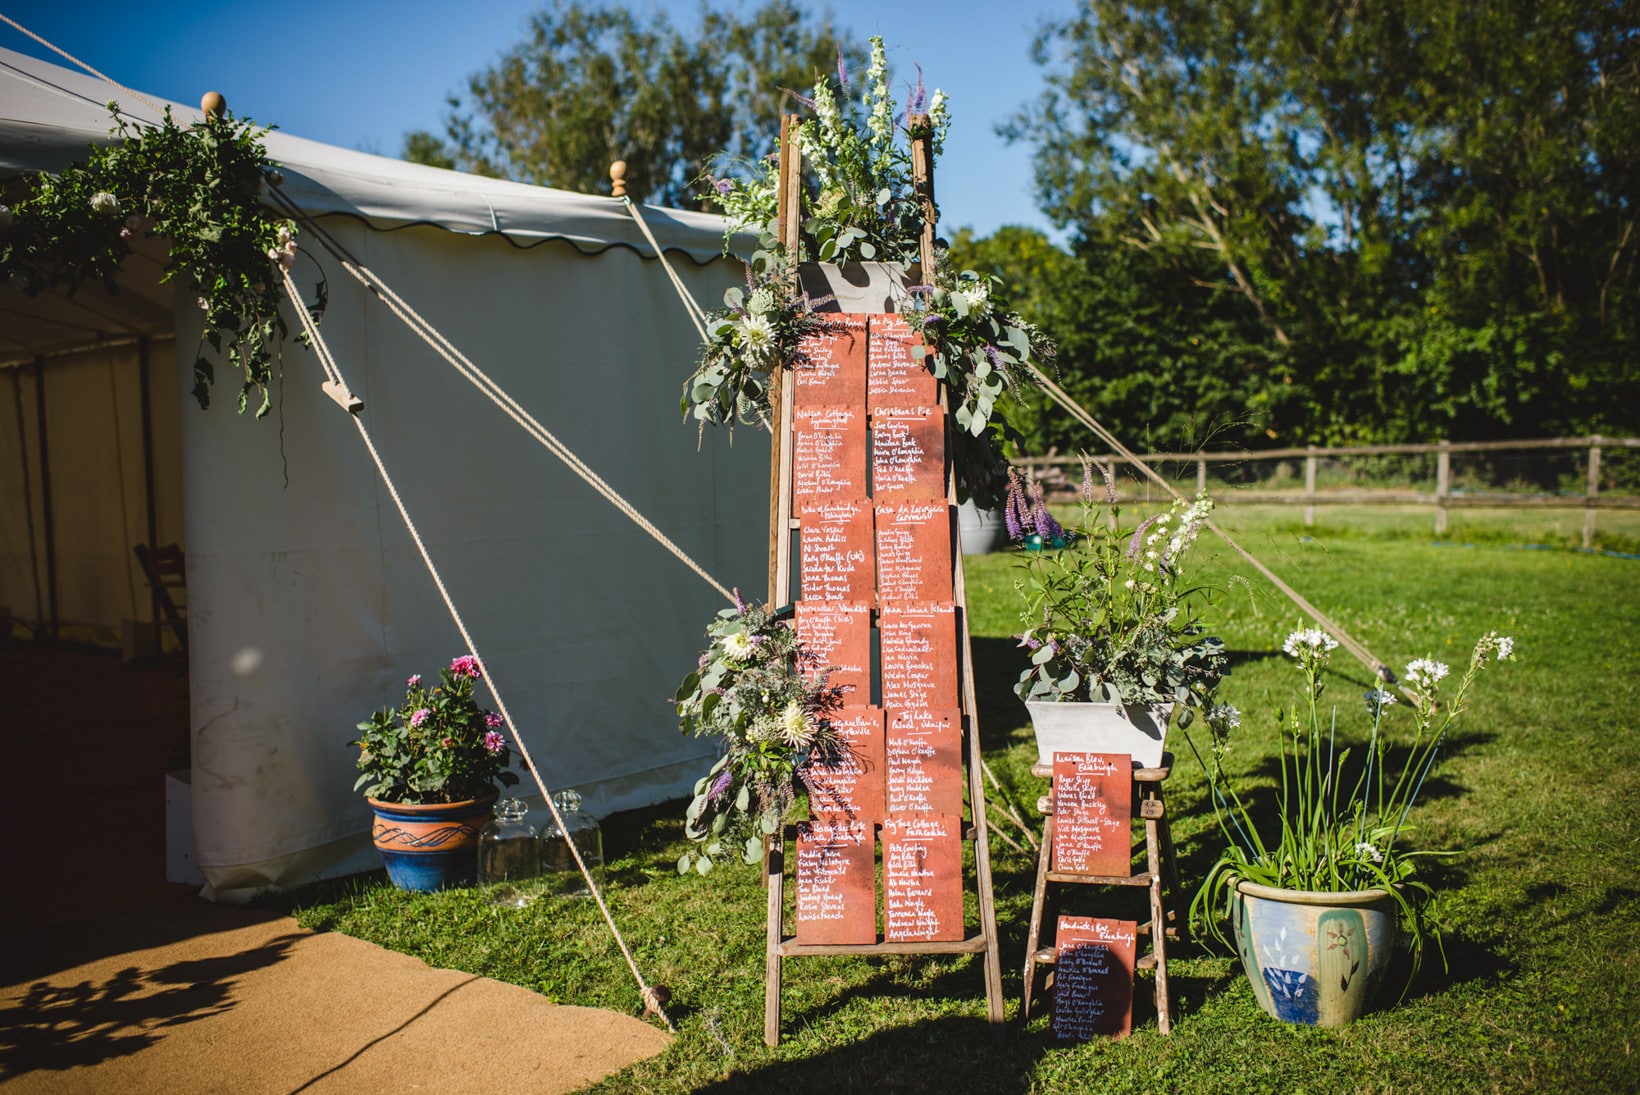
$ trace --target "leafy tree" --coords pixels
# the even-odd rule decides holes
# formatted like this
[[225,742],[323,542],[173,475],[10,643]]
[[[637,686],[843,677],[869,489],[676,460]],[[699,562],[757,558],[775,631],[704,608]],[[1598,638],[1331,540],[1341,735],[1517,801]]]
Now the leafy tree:
[[[1177,377],[1167,332],[1151,332],[1143,356],[1122,363],[1128,389],[1155,388],[1161,428],[1203,411],[1197,369],[1220,369],[1208,388],[1246,399],[1245,411],[1262,420],[1244,436],[1291,442],[1635,430],[1640,421],[1640,370],[1636,370],[1640,172],[1640,21],[1632,5],[1561,0],[1374,0],[1083,0],[1074,16],[1048,26],[1035,47],[1050,89],[1006,131],[1036,141],[1043,208],[1077,235],[1079,259],[1113,267],[1082,280],[1092,319],[1123,302],[1207,327],[1189,332],[1226,348],[1217,363],[1196,359]],[[1227,302],[1256,325],[1233,321]]]
[[405,159],[588,193],[608,193],[608,165],[619,158],[628,162],[627,184],[633,198],[673,206],[699,207],[691,186],[717,152],[753,160],[774,151],[787,90],[809,87],[818,71],[829,71],[843,55],[853,66],[863,65],[863,51],[837,27],[828,9],[817,15],[789,0],[769,0],[743,17],[701,6],[699,32],[688,36],[662,12],[647,18],[625,4],[580,0],[555,0],[532,18],[527,39],[507,51],[495,65],[470,77],[465,95],[450,96],[443,136],[421,131],[406,135]]

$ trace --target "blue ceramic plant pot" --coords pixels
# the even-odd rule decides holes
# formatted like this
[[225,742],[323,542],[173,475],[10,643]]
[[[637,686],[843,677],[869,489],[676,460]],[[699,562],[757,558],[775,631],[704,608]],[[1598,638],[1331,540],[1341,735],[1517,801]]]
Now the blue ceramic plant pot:
[[1238,951],[1261,1008],[1284,1022],[1334,1027],[1346,1025],[1369,1009],[1392,957],[1399,929],[1399,908],[1392,894],[1380,889],[1341,893],[1287,890],[1239,881],[1232,909],[1232,920]]
[[424,892],[476,883],[479,834],[491,816],[499,791],[493,788],[482,798],[443,804],[410,805],[367,799],[375,815],[371,836],[392,881],[399,889]]

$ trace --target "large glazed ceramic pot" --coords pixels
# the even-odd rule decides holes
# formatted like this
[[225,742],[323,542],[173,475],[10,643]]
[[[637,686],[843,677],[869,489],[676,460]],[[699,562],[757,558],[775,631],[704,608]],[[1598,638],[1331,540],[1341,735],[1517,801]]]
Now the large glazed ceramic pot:
[[1232,907],[1232,922],[1238,951],[1261,1008],[1284,1022],[1334,1027],[1346,1025],[1369,1009],[1393,955],[1401,917],[1395,896],[1382,889],[1338,893],[1288,890],[1260,885],[1238,880]]
[[1161,766],[1171,705],[1151,707],[1104,703],[1061,701],[1026,701],[1037,742],[1040,763],[1052,764],[1054,752],[1086,752],[1130,754],[1141,767],[1152,768]]
[[484,797],[452,803],[409,805],[366,798],[375,815],[372,831],[373,843],[382,857],[390,878],[399,889],[426,892],[457,886],[472,885],[476,881],[479,834],[490,818],[499,793],[494,787]]

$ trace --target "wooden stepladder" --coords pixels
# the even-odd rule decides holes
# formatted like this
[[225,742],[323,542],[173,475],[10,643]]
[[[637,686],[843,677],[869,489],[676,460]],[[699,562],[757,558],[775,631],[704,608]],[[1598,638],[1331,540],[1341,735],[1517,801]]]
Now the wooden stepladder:
[[[773,424],[770,495],[769,604],[794,606],[799,635],[833,671],[831,681],[847,689],[835,725],[849,747],[846,761],[810,774],[810,821],[764,840],[764,870],[767,887],[765,1041],[778,1044],[783,963],[789,958],[831,955],[973,954],[982,956],[990,1026],[1000,1039],[1005,1016],[953,472],[947,442],[950,427],[946,394],[925,365],[919,338],[901,316],[886,310],[830,314],[824,332],[812,336],[798,367],[775,370],[770,387]],[[798,254],[801,163],[794,139],[795,116],[782,119],[779,205],[781,238],[792,255]],[[912,144],[914,180],[924,206],[923,281],[933,279],[933,210],[929,147],[925,137]],[[979,927],[970,931],[964,913],[963,842],[972,842]],[[796,907],[791,934],[785,921],[788,843],[792,843]]]

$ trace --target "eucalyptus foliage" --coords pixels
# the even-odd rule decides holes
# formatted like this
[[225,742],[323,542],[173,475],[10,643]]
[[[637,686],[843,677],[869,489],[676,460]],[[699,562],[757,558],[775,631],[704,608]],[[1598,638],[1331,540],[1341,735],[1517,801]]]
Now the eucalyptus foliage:
[[1204,495],[1188,505],[1182,502],[1131,527],[1122,526],[1113,482],[1107,477],[1103,504],[1096,500],[1093,468],[1086,466],[1080,499],[1081,519],[1070,533],[1061,528],[1044,506],[1039,484],[1027,491],[1016,473],[1011,473],[1005,518],[1011,536],[1028,541],[1015,586],[1022,600],[1020,645],[1030,651],[1030,662],[1015,687],[1016,694],[1029,701],[1091,701],[1152,706],[1177,705],[1180,726],[1190,725],[1196,711],[1209,709],[1220,681],[1230,672],[1223,642],[1206,634],[1194,611],[1208,597],[1206,588],[1185,584],[1185,560],[1212,506]]
[[32,176],[23,181],[24,195],[0,220],[0,276],[29,294],[60,286],[72,294],[97,281],[111,296],[117,292],[116,275],[138,235],[162,237],[170,250],[161,281],[182,276],[204,313],[202,344],[194,365],[193,394],[203,408],[208,405],[216,368],[203,345],[226,359],[243,377],[237,403],[242,413],[255,396],[257,418],[268,413],[272,363],[286,330],[278,310],[282,292],[274,263],[288,264],[295,256],[294,225],[267,213],[260,200],[271,169],[258,127],[247,121],[209,115],[185,127],[177,124],[168,109],[161,123],[150,128],[131,125],[110,102],[117,141],[92,148],[87,159],[58,173]]
[[735,855],[750,864],[760,861],[763,837],[777,834],[795,799],[794,782],[811,765],[835,761],[841,743],[829,719],[841,704],[840,691],[827,683],[828,672],[799,640],[789,623],[760,608],[737,601],[737,607],[720,611],[707,629],[710,645],[674,696],[682,733],[721,739],[722,754],[706,775],[696,782],[685,819],[685,834],[696,846],[678,859],[678,871],[708,874],[716,863]]
[[[1423,912],[1434,891],[1414,875],[1421,860],[1449,853],[1413,849],[1408,842],[1410,812],[1438,759],[1442,742],[1466,707],[1474,681],[1491,661],[1513,660],[1514,641],[1493,631],[1478,640],[1456,691],[1449,699],[1439,694],[1449,667],[1428,657],[1410,662],[1403,675],[1413,722],[1411,741],[1393,743],[1384,722],[1398,703],[1392,692],[1376,688],[1364,696],[1372,730],[1359,758],[1352,761],[1353,748],[1339,739],[1337,707],[1324,718],[1320,704],[1334,640],[1315,628],[1289,634],[1284,646],[1305,681],[1299,702],[1276,714],[1282,726],[1281,784],[1270,841],[1261,833],[1254,810],[1225,777],[1218,749],[1211,765],[1196,752],[1208,775],[1218,825],[1228,847],[1209,872],[1192,903],[1192,924],[1225,941],[1215,909],[1229,910],[1238,880],[1290,890],[1342,893],[1381,888],[1396,898],[1416,971],[1426,937],[1439,929]],[[1392,753],[1404,750],[1402,762],[1394,770]]]

